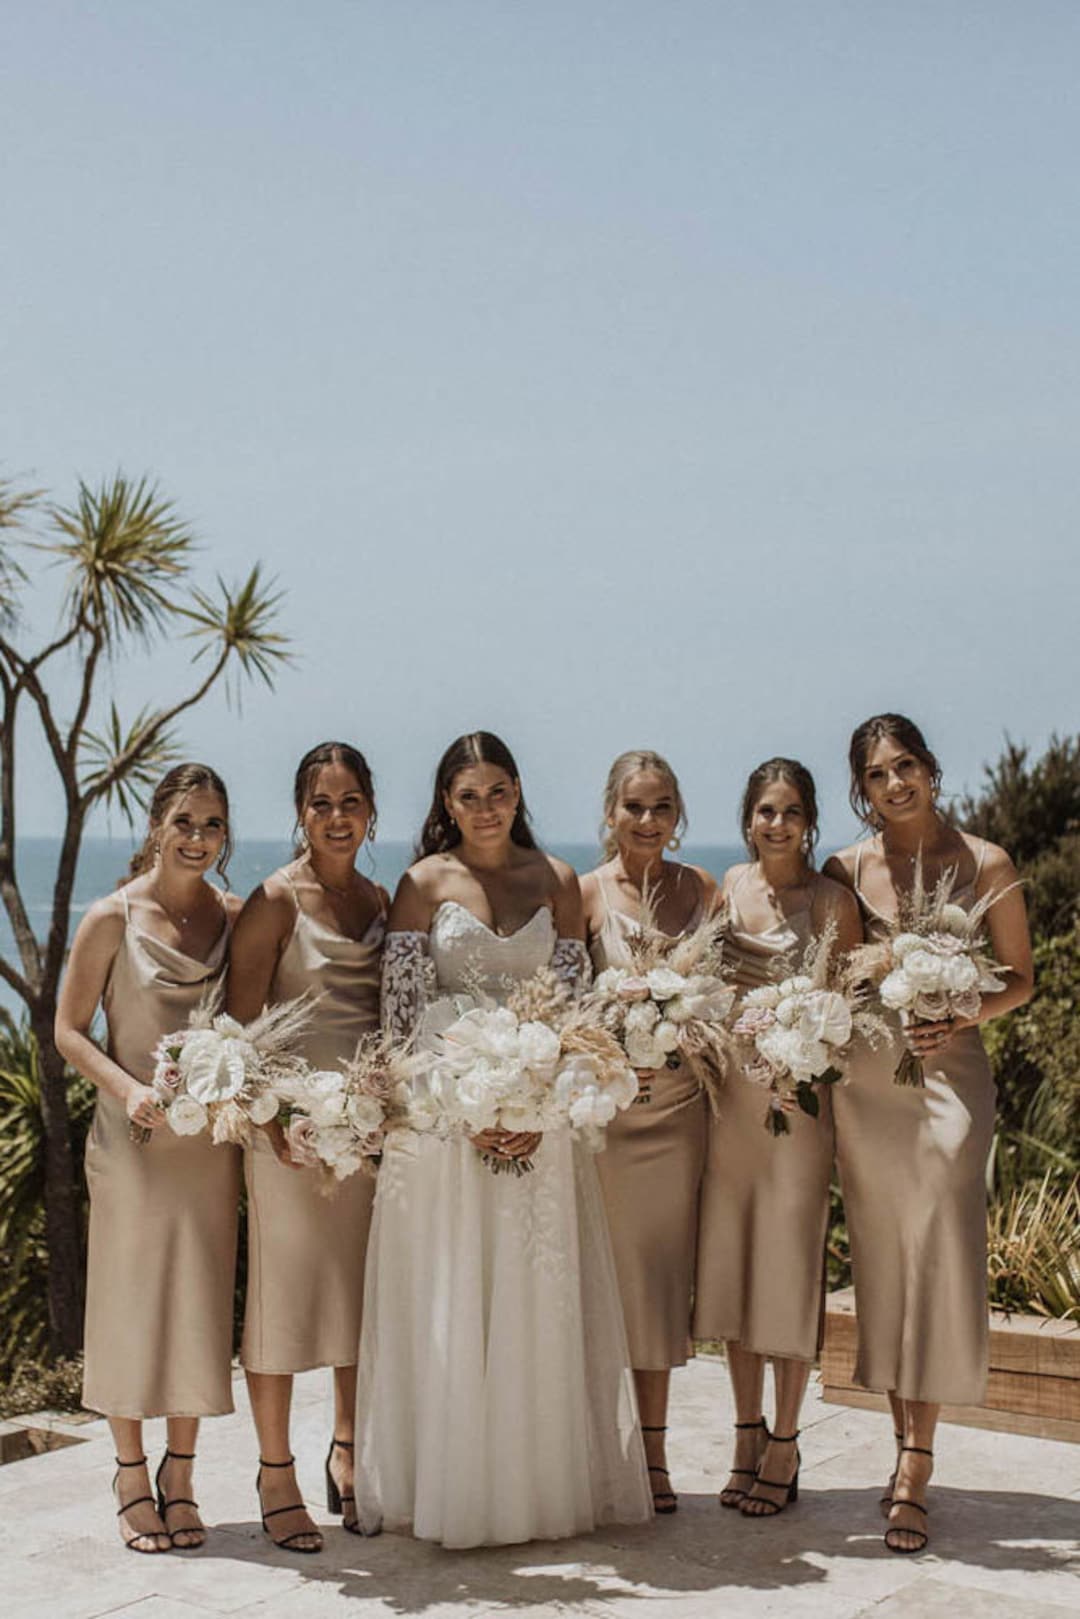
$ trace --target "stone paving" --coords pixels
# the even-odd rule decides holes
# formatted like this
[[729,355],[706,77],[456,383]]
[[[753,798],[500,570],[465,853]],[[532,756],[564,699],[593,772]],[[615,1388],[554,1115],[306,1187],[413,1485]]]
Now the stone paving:
[[[1080,1446],[956,1427],[939,1429],[937,1474],[931,1492],[932,1550],[916,1558],[886,1551],[875,1500],[890,1466],[891,1433],[884,1416],[823,1404],[812,1387],[804,1414],[800,1503],[771,1521],[749,1522],[716,1506],[730,1444],[731,1398],[723,1362],[702,1357],[675,1377],[669,1454],[680,1495],[680,1511],[645,1528],[601,1532],[573,1541],[449,1553],[390,1533],[365,1542],[329,1526],[324,1554],[304,1558],[273,1550],[259,1528],[253,1486],[256,1450],[241,1379],[236,1382],[237,1413],[204,1425],[197,1489],[212,1532],[202,1551],[151,1557],[127,1552],[117,1539],[108,1487],[113,1453],[103,1421],[68,1428],[86,1441],[0,1467],[0,1619],[189,1618],[226,1614],[241,1619],[373,1619],[377,1616],[468,1619],[523,1610],[538,1615],[602,1615],[609,1619],[763,1619],[767,1616],[896,1619],[1058,1619],[1080,1612]],[[302,1485],[320,1523],[320,1481],[330,1407],[324,1373],[297,1379],[295,1438]],[[147,1428],[148,1454],[155,1463],[164,1442],[159,1423]]]

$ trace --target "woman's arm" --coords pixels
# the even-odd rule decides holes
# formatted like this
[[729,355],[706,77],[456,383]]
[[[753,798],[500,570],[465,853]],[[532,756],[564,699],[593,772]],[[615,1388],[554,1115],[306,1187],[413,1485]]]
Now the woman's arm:
[[131,1121],[142,1128],[153,1130],[163,1122],[165,1116],[154,1100],[152,1088],[135,1078],[109,1057],[90,1036],[90,1028],[124,935],[126,921],[115,898],[111,897],[91,905],[76,931],[60,992],[55,1024],[55,1037],[58,1051],[80,1074],[121,1103]]
[[977,898],[996,895],[987,912],[986,921],[993,955],[1008,971],[1008,980],[1004,990],[983,997],[979,1018],[970,1023],[988,1021],[1026,1003],[1033,993],[1034,974],[1030,936],[1023,890],[1013,862],[1003,849],[995,845],[988,845],[976,890]]
[[250,1022],[264,1010],[281,951],[295,924],[295,904],[283,885],[271,878],[250,895],[234,925],[230,945],[226,1000],[226,1011],[241,1023]]

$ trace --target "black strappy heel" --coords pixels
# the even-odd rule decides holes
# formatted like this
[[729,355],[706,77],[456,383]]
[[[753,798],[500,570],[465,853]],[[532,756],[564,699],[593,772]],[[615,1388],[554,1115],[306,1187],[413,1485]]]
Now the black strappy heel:
[[[156,1472],[154,1482],[158,1512],[174,1550],[184,1551],[197,1549],[205,1543],[206,1533],[205,1527],[200,1525],[170,1531],[167,1522],[168,1509],[177,1505],[189,1505],[198,1512],[198,1503],[190,1498],[175,1498],[166,1501],[161,1480],[163,1472],[170,1458],[184,1460],[195,1460],[195,1454],[177,1453],[167,1448]],[[201,1537],[197,1540],[178,1543],[175,1539],[175,1534],[196,1535]]]
[[365,1534],[356,1515],[350,1519],[345,1512],[345,1504],[351,1505],[355,1511],[355,1495],[351,1493],[343,1494],[333,1477],[330,1464],[335,1447],[352,1452],[354,1448],[353,1442],[344,1441],[333,1437],[326,1457],[325,1468],[328,1512],[342,1516],[342,1527],[349,1532],[361,1536]]
[[[156,1542],[161,1535],[171,1539],[164,1527],[161,1531],[155,1530],[134,1533],[130,1539],[121,1537],[126,1548],[141,1554],[157,1554],[167,1552],[170,1548],[156,1544],[140,1545],[140,1541]],[[119,1494],[118,1483],[121,1469],[146,1466],[145,1455],[133,1461],[125,1462],[115,1457],[117,1471],[112,1482],[112,1488],[119,1503]],[[117,1517],[120,1518],[133,1507],[146,1503],[157,1505],[152,1495],[144,1495],[118,1507]]]
[[[268,1526],[268,1520],[275,1516],[298,1510],[307,1511],[302,1498],[288,1505],[267,1512],[263,1509],[260,1485],[261,1471],[265,1468],[288,1468],[294,1466],[295,1458],[291,1457],[285,1462],[268,1462],[260,1457],[256,1483],[256,1489],[259,1500],[263,1530],[271,1540],[275,1547],[299,1554],[315,1554],[323,1549],[321,1532],[316,1528],[296,1531],[277,1540]],[[308,1537],[318,1536],[319,1544],[303,1546],[294,1543]]]
[[[654,1512],[658,1515],[670,1515],[678,1510],[678,1496],[670,1487],[670,1473],[666,1467],[655,1465],[648,1465],[647,1469],[650,1475],[655,1473],[665,1477],[668,1481],[668,1487],[658,1490],[651,1487]],[[650,1426],[642,1425],[642,1433],[666,1433],[666,1426]]]
[[[750,1492],[738,1487],[727,1487],[719,1493],[719,1502],[722,1507],[738,1511],[742,1501]],[[753,1422],[736,1422],[733,1426],[736,1431],[746,1431],[760,1428],[768,1437],[768,1426],[763,1416]],[[753,1481],[757,1476],[757,1469],[730,1467],[729,1472],[731,1476],[749,1476]],[[725,1496],[733,1498],[725,1500]]]
[[[926,1548],[929,1538],[928,1532],[918,1528],[906,1528],[894,1524],[887,1528],[883,1537],[886,1547],[892,1552],[898,1555],[908,1555],[921,1552]],[[923,1504],[907,1496],[900,1497],[893,1493],[891,1507],[908,1507],[919,1511],[924,1519],[928,1519],[928,1508]],[[918,1544],[908,1546],[896,1544],[890,1539],[890,1535],[910,1535],[919,1537]],[[901,1445],[900,1450],[901,1455],[905,1452],[933,1457],[933,1451],[925,1448]]]
[[[779,1503],[762,1496],[752,1496],[749,1491],[740,1505],[740,1511],[746,1517],[769,1517],[779,1514],[786,1506],[795,1504],[798,1499],[798,1484],[801,1459],[797,1444],[799,1429],[792,1436],[783,1436],[769,1433],[769,1442],[795,1444],[796,1468],[790,1481],[775,1481],[762,1477],[759,1471],[755,1479],[755,1485],[786,1492],[786,1498]],[[761,1509],[750,1511],[747,1504],[751,1501]]]

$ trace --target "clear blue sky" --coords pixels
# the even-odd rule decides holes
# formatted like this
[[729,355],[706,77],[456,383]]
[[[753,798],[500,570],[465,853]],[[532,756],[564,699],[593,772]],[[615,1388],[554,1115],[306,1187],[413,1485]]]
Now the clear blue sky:
[[[830,842],[849,835],[843,763],[850,726],[880,707],[902,707],[923,723],[954,789],[975,781],[1007,731],[1034,744],[1077,727],[1080,9],[1071,2],[551,0],[155,0],[9,0],[0,18],[4,247],[0,262],[0,469],[46,483],[60,499],[116,468],[157,477],[205,542],[205,569],[237,575],[261,557],[288,592],[284,618],[302,660],[271,697],[252,692],[239,718],[215,698],[184,726],[189,753],[220,762],[232,782],[241,833],[287,831],[290,772],[306,745],[336,732],[362,744],[376,769],[389,834],[414,831],[437,753],[461,729],[499,729],[516,749],[543,833],[587,838],[610,756],[629,745],[665,750],[684,779],[695,839],[729,841],[740,783],[760,757],[794,752],[818,773]],[[118,664],[113,683],[124,711],[176,687],[186,651],[145,666]],[[43,770],[24,784],[25,830],[51,830],[58,818]]]

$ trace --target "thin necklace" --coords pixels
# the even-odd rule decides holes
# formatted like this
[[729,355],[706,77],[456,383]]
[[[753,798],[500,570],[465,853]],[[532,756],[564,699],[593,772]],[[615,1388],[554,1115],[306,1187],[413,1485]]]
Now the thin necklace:
[[188,926],[191,913],[185,914],[173,910],[171,906],[166,903],[159,892],[155,892],[153,896],[166,915],[179,929]]
[[330,883],[321,877],[309,854],[307,861],[309,870],[316,881],[326,892],[336,894],[340,897],[347,897],[352,891],[352,885],[351,880],[344,888]]

